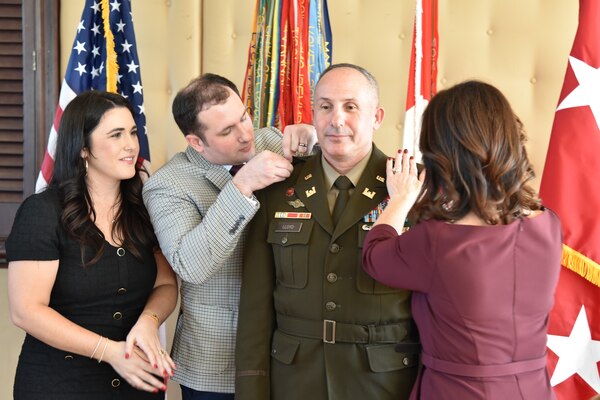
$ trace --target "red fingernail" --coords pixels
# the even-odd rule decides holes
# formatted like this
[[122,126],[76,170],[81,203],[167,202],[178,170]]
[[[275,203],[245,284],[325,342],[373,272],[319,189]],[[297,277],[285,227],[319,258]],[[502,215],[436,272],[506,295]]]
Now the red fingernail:
[[399,149],[397,151],[399,154],[403,151]]
[[154,389],[153,392],[154,393],[158,393],[158,389]]
[[415,158],[412,156],[411,155],[409,159],[412,160]]
[[154,364],[154,367],[155,369],[159,367],[158,366],[157,364]]
[[166,392],[167,388],[168,387],[164,386],[160,389]]
[[408,153],[408,150],[406,149],[405,148],[403,152],[406,154]]
[[126,353],[125,356],[126,359],[129,359],[130,358],[130,354],[128,353]]

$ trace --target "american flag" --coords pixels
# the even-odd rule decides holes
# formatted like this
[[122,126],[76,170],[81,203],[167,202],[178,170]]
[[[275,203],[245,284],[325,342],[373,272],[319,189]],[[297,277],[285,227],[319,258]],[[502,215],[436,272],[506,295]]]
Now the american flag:
[[61,89],[53,125],[50,132],[47,149],[36,185],[36,192],[43,190],[48,184],[52,175],[58,128],[63,111],[67,105],[75,96],[84,91],[93,89],[117,92],[128,99],[134,107],[134,118],[139,131],[140,152],[138,162],[150,161],[143,96],[143,90],[135,39],[130,0],[86,0],[81,19],[77,27],[77,32]]

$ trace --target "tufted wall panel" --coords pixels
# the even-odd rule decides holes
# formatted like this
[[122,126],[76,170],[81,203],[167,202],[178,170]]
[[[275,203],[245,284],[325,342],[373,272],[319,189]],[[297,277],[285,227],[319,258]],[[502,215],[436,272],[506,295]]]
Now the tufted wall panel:
[[[448,87],[465,79],[474,78],[485,80],[499,87],[507,96],[524,123],[529,136],[528,148],[537,173],[541,176],[553,116],[577,22],[577,0],[492,0],[484,1],[462,0],[441,0],[439,4],[439,26],[440,46],[438,88]],[[243,82],[255,0],[132,0],[143,81],[153,165],[156,169],[186,145],[170,115],[170,106],[174,93],[201,72],[215,72],[229,77],[239,85]],[[373,72],[381,84],[381,101],[386,110],[385,120],[374,140],[389,154],[401,145],[401,140],[415,3],[411,0],[329,0],[334,45],[333,62],[355,62]],[[84,0],[62,0],[63,66],[67,60],[69,48]]]

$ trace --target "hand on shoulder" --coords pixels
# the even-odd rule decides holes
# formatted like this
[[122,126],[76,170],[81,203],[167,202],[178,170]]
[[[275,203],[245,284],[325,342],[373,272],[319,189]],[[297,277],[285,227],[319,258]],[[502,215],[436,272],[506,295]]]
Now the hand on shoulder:
[[253,192],[264,188],[276,182],[282,181],[290,176],[293,169],[292,164],[285,158],[279,155],[269,151],[264,151],[259,153],[244,165],[233,178],[234,185],[247,197],[251,197]]

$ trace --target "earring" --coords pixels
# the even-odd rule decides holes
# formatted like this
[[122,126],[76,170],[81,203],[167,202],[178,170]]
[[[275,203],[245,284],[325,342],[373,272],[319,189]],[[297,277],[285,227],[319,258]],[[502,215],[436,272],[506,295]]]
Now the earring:
[[84,158],[84,163],[86,175],[87,175],[88,169],[88,162],[87,158]]
[[442,209],[443,207],[444,211],[448,212],[452,209],[454,205],[454,201],[452,200],[450,200],[442,204]]

